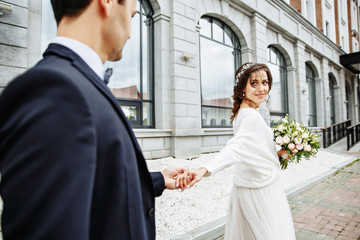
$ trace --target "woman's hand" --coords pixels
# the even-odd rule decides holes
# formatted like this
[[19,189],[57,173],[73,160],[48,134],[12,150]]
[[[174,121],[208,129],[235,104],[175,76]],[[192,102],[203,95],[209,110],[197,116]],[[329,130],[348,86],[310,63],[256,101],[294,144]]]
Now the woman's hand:
[[201,169],[185,171],[183,174],[179,175],[178,176],[176,180],[176,186],[177,186],[183,190],[185,188],[189,189],[190,188],[202,179],[203,176],[208,172],[206,168],[199,168]]
[[278,151],[277,152],[278,157],[280,158],[280,157],[284,159],[289,160],[291,158],[291,154],[288,152],[290,151],[288,151],[283,148]]

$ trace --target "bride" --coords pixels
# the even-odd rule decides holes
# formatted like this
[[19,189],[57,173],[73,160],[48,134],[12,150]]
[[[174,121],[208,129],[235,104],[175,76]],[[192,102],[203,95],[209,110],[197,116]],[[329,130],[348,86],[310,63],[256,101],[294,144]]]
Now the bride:
[[[258,111],[259,104],[263,103],[271,88],[272,78],[269,68],[265,64],[251,63],[245,63],[235,73],[236,84],[234,88],[234,100],[231,119],[233,124],[234,136],[212,161],[200,168],[191,172],[193,178],[188,187],[192,186],[204,176],[210,176],[229,166],[235,165],[234,180],[234,185],[231,191],[225,233],[225,239],[240,240],[291,240],[296,238],[289,205],[283,187],[279,178],[280,172],[279,156],[283,154],[285,150],[276,151],[273,141],[273,133]],[[188,181],[188,175],[185,173],[177,178],[177,183],[182,189]]]

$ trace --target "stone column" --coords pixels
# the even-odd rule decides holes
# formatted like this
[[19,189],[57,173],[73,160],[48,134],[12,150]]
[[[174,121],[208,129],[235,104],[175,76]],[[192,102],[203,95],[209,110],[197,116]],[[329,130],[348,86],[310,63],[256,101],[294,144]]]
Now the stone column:
[[353,123],[358,123],[359,121],[359,89],[358,91],[359,86],[358,79],[358,75],[354,75],[353,79],[354,83],[354,87],[353,91],[354,95],[354,114],[355,114],[354,118],[355,122]]
[[[252,29],[251,33],[253,52],[253,58],[254,62],[263,63],[267,64],[267,49],[268,45],[267,41],[266,28],[267,23],[266,19],[257,13],[254,13],[254,14],[251,19],[251,29]],[[263,103],[260,107],[260,111],[265,120],[269,125],[270,123],[270,116],[268,108],[267,108],[265,103]]]
[[197,19],[195,19],[195,9],[193,5],[187,1],[172,1],[170,5],[171,10],[170,13],[171,23],[170,42],[171,49],[170,58],[170,101],[171,111],[168,113],[171,114],[173,131],[172,142],[172,155],[176,157],[182,157],[195,156],[201,154],[201,137],[202,133],[201,122],[201,113],[199,55],[199,29],[197,26]]
[[343,121],[347,119],[346,103],[344,102],[347,100],[346,97],[346,87],[345,83],[346,79],[346,75],[344,70],[342,67],[339,71],[339,88],[340,86],[339,93],[339,97],[338,99],[341,113],[341,117],[340,121]]
[[11,12],[7,11],[3,11],[3,13],[0,17],[0,30],[1,28],[0,40],[0,92],[13,78],[22,73],[27,69],[28,65],[28,40],[27,42],[29,31],[29,5],[28,1],[24,0],[19,0],[13,7]]
[[297,70],[295,74],[297,80],[296,81],[296,87],[298,99],[297,106],[296,105],[297,112],[296,116],[297,116],[296,120],[299,122],[303,122],[303,124],[307,125],[308,121],[308,111],[309,113],[308,104],[308,87],[306,81],[305,58],[305,44],[302,42],[298,40],[294,45],[295,51],[295,66]]
[[315,85],[316,93],[315,97],[316,109],[317,127],[323,127],[325,126],[324,111],[325,106],[324,105],[324,98],[323,83],[323,79],[321,78],[315,78]]
[[267,20],[257,13],[254,13],[251,19],[251,25],[252,33],[251,31],[252,41],[252,46],[254,50],[254,52],[253,57],[255,62],[262,63],[267,63],[267,46],[268,48],[267,36],[266,32]]
[[288,93],[289,113],[290,120],[291,119],[299,119],[297,108],[298,104],[298,90],[297,77],[296,68],[294,67],[287,67],[287,73]]
[[169,91],[170,87],[170,74],[171,70],[169,65],[170,59],[170,16],[163,13],[158,13],[154,15],[154,59],[154,74],[155,82],[154,80],[155,102],[155,125],[157,129],[171,129],[172,127],[171,109],[170,100],[170,95]]

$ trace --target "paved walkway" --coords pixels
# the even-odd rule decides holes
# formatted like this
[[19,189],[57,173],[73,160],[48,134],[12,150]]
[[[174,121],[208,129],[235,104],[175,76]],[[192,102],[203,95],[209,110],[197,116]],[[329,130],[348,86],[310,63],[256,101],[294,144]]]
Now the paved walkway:
[[341,169],[331,177],[324,181],[299,194],[289,201],[293,216],[294,223],[296,231],[297,240],[322,239],[360,239],[360,160]]
[[[328,150],[344,154],[351,156],[358,157],[359,159],[340,169],[327,179],[318,183],[293,197],[290,198],[289,202],[293,218],[297,240],[315,240],[319,239],[328,240],[347,240],[349,239],[360,240],[360,151],[360,142],[347,151],[346,148],[346,138],[341,141],[329,147]],[[214,240],[224,240],[222,236]]]

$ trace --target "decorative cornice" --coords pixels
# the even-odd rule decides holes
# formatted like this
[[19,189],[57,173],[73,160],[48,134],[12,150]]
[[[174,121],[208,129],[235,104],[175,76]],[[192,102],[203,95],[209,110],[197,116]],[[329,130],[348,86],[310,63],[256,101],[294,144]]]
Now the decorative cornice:
[[158,13],[154,15],[153,18],[154,22],[156,22],[160,20],[164,20],[168,22],[170,22],[170,18],[171,20],[170,16],[166,15],[162,13]]

